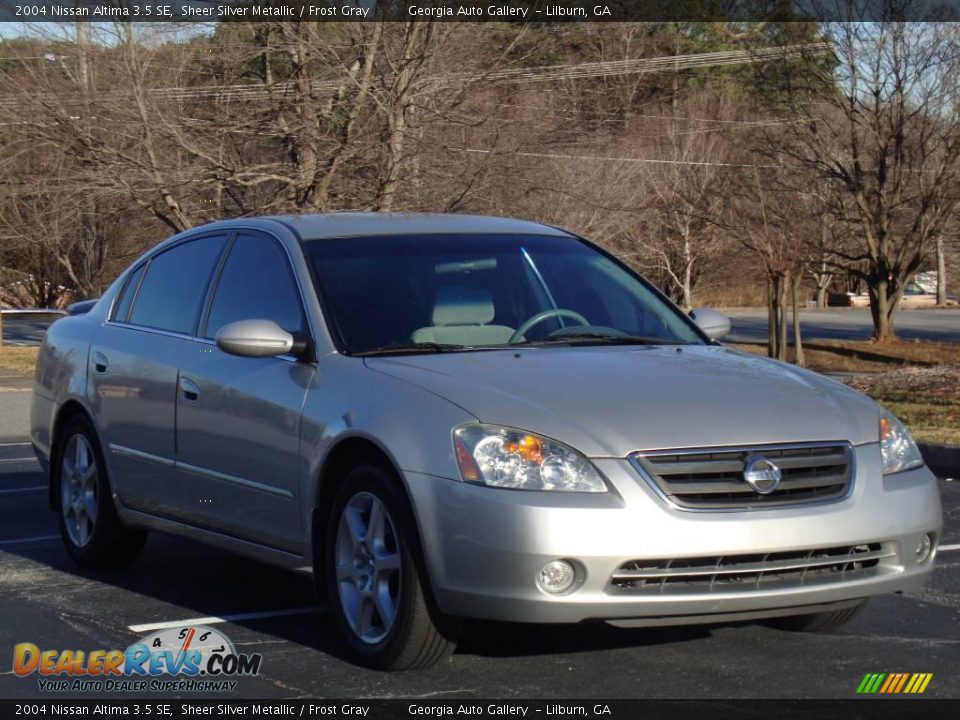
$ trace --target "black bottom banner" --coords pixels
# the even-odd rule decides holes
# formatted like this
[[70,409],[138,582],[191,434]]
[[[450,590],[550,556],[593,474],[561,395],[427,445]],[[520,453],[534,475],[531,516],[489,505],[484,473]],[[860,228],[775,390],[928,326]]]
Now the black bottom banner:
[[736,717],[784,720],[842,717],[846,720],[922,717],[926,720],[958,717],[960,702],[953,700],[892,698],[854,700],[583,700],[456,700],[444,701],[405,699],[377,700],[118,700],[24,700],[0,699],[0,718],[32,718],[134,716],[157,718],[241,717],[338,718],[358,718],[374,720],[404,718],[454,718],[467,717],[502,720],[509,717],[521,720],[568,720],[572,718],[660,719],[707,720]]

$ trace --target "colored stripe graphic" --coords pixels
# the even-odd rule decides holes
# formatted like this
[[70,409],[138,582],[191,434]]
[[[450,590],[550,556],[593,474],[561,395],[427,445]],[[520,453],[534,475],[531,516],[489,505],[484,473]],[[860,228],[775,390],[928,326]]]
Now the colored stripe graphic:
[[857,694],[875,694],[879,688],[881,683],[885,676],[885,673],[867,673],[862,680],[857,690]]
[[897,693],[901,692],[901,691],[905,684],[908,678],[908,673],[902,673],[901,678],[893,692]]
[[893,673],[888,675],[886,681],[882,685],[879,691],[882,695],[888,692],[892,684],[895,684],[899,679],[899,674]]
[[857,694],[923,694],[933,677],[933,673],[868,673],[863,676],[856,690]]

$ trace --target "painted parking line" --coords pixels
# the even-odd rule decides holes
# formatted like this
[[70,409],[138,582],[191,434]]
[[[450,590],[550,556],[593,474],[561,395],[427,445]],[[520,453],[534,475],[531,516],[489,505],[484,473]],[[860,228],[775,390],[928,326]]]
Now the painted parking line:
[[937,551],[956,551],[960,550],[960,544],[952,544],[948,545],[940,545]]
[[28,538],[24,538],[5,540],[0,540],[0,546],[6,545],[23,544],[33,542],[40,542],[54,540],[59,540],[61,536],[59,535],[53,535],[37,536]]
[[0,444],[0,448],[17,447],[27,447],[32,444],[29,442],[5,442]]
[[48,490],[48,487],[44,485],[45,486],[36,486],[21,488],[8,489],[0,490],[0,494],[22,493],[29,492],[35,492]]
[[308,607],[279,610],[243,613],[228,615],[191,618],[179,620],[133,625],[127,627],[130,631],[139,633],[165,629],[178,628],[190,625],[208,625],[287,616],[321,613],[330,609],[323,606],[312,606]]

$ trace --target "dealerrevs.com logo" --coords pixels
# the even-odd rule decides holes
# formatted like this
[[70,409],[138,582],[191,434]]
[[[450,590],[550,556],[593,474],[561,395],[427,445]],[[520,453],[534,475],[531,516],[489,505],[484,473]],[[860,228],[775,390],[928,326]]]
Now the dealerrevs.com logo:
[[34,643],[24,642],[14,646],[13,671],[20,678],[38,674],[38,686],[41,691],[99,692],[176,691],[231,691],[236,688],[238,676],[253,676],[259,673],[262,656],[258,654],[237,653],[232,642],[222,632],[203,626],[189,626],[181,628],[166,629],[145,637],[123,650],[42,650]]

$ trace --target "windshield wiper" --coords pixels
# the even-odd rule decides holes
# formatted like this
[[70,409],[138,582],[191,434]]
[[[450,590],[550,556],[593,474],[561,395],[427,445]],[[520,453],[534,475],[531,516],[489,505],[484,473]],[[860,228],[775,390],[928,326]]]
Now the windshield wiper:
[[686,345],[691,343],[677,339],[667,339],[654,337],[623,334],[612,334],[596,332],[572,332],[552,337],[515,344],[523,346],[558,345],[590,345],[599,344],[622,345]]
[[427,342],[416,342],[418,343],[400,344],[384,346],[369,350],[355,353],[352,354],[359,357],[396,354],[421,353],[432,353],[455,352],[469,349],[469,346],[454,344]]

